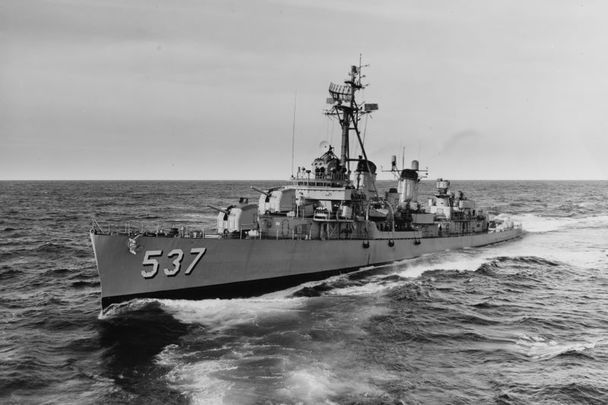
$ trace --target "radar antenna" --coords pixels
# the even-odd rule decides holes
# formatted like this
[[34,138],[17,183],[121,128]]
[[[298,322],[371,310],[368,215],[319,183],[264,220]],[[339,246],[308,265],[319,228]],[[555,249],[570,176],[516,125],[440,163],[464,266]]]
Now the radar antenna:
[[350,173],[350,162],[360,160],[350,158],[350,132],[354,132],[356,136],[368,169],[370,170],[369,163],[359,127],[359,123],[363,115],[370,114],[374,111],[378,110],[378,104],[370,103],[358,102],[356,98],[356,93],[360,90],[364,89],[367,85],[362,84],[362,78],[366,77],[362,73],[362,68],[369,65],[362,65],[360,56],[359,66],[351,66],[348,79],[342,84],[330,83],[329,88],[330,97],[326,101],[332,106],[325,113],[329,116],[337,117],[342,130],[341,147],[341,162],[346,168],[348,173]]

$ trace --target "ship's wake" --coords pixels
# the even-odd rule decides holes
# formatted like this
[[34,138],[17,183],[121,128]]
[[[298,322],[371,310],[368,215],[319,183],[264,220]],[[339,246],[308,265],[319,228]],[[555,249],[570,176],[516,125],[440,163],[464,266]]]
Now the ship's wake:
[[537,233],[544,233],[549,232],[570,230],[575,229],[600,228],[604,228],[608,227],[608,215],[597,215],[576,217],[568,216],[545,216],[528,213],[523,214],[509,215],[501,214],[496,217],[502,219],[509,218],[516,222],[521,223],[524,230],[528,232]]
[[165,379],[171,389],[181,392],[193,403],[216,404],[237,404],[259,403],[259,398],[265,398],[277,403],[299,403],[306,404],[331,403],[335,398],[371,396],[377,400],[384,392],[364,381],[372,375],[382,379],[386,372],[379,370],[370,370],[366,364],[358,361],[347,341],[365,341],[368,333],[364,328],[373,317],[387,315],[386,307],[350,297],[319,297],[313,300],[304,297],[263,298],[251,299],[190,301],[160,300],[160,304],[182,323],[190,324],[193,332],[182,339],[181,344],[168,345],[156,358],[157,364],[168,369]]
[[448,270],[463,272],[475,270],[494,257],[495,250],[491,248],[484,249],[467,249],[428,254],[417,258],[404,260],[387,265],[364,268],[356,272],[344,275],[335,276],[319,282],[307,283],[283,292],[293,297],[340,296],[359,296],[383,294],[394,288],[413,282],[425,272]]

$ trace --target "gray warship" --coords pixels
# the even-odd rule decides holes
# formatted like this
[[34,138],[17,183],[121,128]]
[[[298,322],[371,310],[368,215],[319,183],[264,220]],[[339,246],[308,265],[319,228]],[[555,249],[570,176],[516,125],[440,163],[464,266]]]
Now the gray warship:
[[[378,109],[377,105],[357,101],[358,92],[364,88],[361,64],[351,67],[346,80],[341,84],[330,83],[327,115],[339,122],[341,129],[339,156],[331,145],[323,143],[322,155],[313,160],[311,169],[299,167],[287,185],[266,189],[252,188],[260,194],[256,205],[243,197],[238,203],[224,208],[212,206],[217,212],[217,230],[212,234],[173,228],[167,232],[149,232],[127,229],[122,232],[104,231],[95,221],[90,233],[101,284],[101,308],[136,298],[194,299],[248,297],[335,275],[415,257],[432,252],[493,244],[520,237],[522,228],[510,221],[491,217],[461,192],[451,192],[449,179],[437,179],[435,195],[426,202],[418,201],[418,186],[426,171],[419,169],[419,161],[413,160],[409,168],[398,168],[396,156],[392,156],[391,171],[395,174],[396,184],[381,194],[376,187],[377,166],[368,159],[359,126],[362,117]],[[351,158],[351,140],[362,153]]]

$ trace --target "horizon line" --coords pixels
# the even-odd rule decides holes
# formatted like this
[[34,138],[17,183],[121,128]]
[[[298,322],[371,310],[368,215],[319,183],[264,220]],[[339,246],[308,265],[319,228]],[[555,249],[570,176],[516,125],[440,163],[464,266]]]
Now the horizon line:
[[[0,179],[0,182],[9,182],[13,181],[20,182],[25,182],[29,181],[36,182],[68,181],[81,182],[91,181],[95,182],[108,181],[118,181],[131,182],[140,181],[144,182],[147,181],[156,182],[161,181],[166,182],[205,181],[222,181],[226,182],[235,181],[263,181],[290,182],[295,179],[114,179],[110,178],[106,179],[58,179]],[[604,179],[595,179],[591,178],[583,179],[564,179],[548,178],[526,179],[466,179],[444,178],[443,179],[451,181],[608,181],[608,178]],[[376,179],[376,181],[395,181],[395,179]],[[421,179],[421,181],[435,181],[438,179]]]

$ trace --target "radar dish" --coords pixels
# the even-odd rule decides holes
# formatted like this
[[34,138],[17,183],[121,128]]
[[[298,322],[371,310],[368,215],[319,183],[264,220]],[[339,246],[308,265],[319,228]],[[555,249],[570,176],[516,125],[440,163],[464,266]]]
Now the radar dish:
[[338,102],[339,101],[351,101],[353,94],[351,86],[349,84],[339,85],[334,83],[330,83],[329,92],[332,97],[334,101]]
[[325,141],[321,141],[323,142],[320,142],[319,147],[320,151],[324,153],[330,150],[331,146],[330,146],[329,142]]

